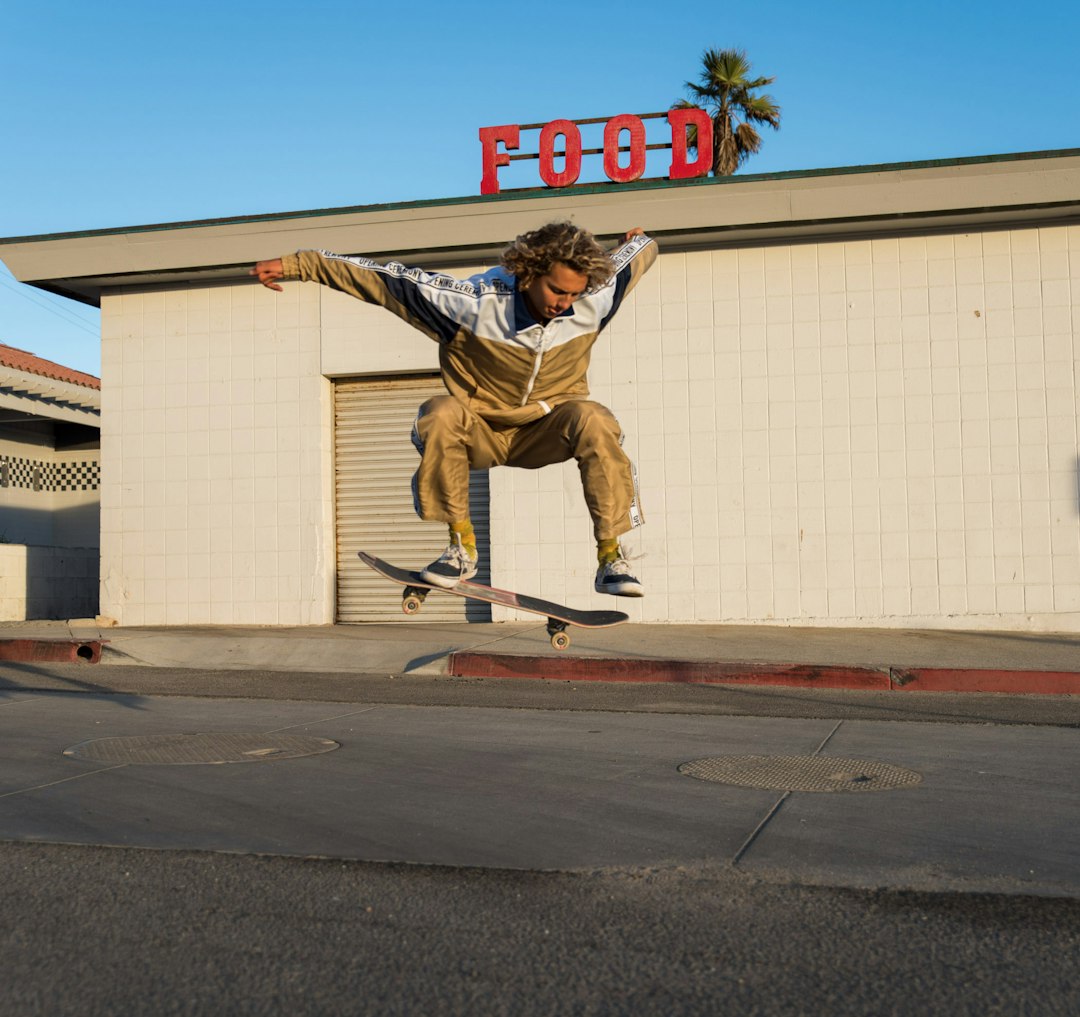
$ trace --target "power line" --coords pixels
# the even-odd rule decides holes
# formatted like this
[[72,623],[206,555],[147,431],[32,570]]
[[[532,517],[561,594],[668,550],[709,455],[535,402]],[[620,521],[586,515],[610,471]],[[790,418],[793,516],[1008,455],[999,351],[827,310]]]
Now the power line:
[[70,308],[62,306],[57,307],[41,299],[37,299],[38,295],[27,293],[26,288],[18,284],[12,285],[11,281],[0,275],[0,283],[17,295],[22,297],[44,310],[63,318],[71,324],[97,335],[97,330],[91,327],[89,322],[82,320],[74,314]]
[[19,284],[14,285],[6,278],[0,275],[0,283],[16,294],[28,300],[43,309],[59,317],[78,328],[96,337],[99,335],[99,330],[92,327],[89,323],[74,316],[70,308],[53,306],[41,300],[35,299],[35,295],[31,295]]

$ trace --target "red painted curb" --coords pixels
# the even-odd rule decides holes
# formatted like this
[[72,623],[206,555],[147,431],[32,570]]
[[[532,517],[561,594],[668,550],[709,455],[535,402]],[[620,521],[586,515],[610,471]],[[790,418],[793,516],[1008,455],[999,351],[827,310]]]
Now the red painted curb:
[[824,666],[760,663],[736,663],[570,657],[540,657],[460,651],[450,655],[449,674],[458,677],[526,678],[554,680],[712,684],[776,685],[850,689],[889,689],[890,679],[888,671],[859,666]]
[[925,668],[879,668],[854,666],[813,665],[575,657],[546,657],[461,651],[449,655],[449,675],[456,677],[514,678],[573,681],[753,685],[832,689],[1080,695],[1080,673],[999,669]]
[[44,662],[99,663],[103,641],[97,640],[84,641],[56,639],[0,639],[0,660],[20,662]]
[[1080,694],[1080,673],[1008,670],[1004,669],[968,669],[916,668],[912,669],[892,669],[892,687],[902,691],[973,692],[1035,694]]

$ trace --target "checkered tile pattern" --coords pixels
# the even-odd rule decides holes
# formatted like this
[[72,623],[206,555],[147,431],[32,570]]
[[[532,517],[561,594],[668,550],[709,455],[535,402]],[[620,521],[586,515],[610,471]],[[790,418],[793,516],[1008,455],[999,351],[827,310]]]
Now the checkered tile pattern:
[[84,460],[53,463],[19,457],[0,456],[0,486],[50,492],[95,491],[99,488],[100,470],[98,461]]
[[52,468],[52,491],[78,491],[97,490],[99,485],[99,465],[97,461],[90,460],[55,463]]

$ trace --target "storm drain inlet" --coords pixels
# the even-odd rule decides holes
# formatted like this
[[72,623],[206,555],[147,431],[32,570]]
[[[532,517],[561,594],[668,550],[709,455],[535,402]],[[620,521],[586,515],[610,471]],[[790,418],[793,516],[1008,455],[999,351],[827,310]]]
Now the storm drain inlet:
[[103,738],[83,742],[64,750],[64,756],[96,762],[139,765],[206,765],[260,762],[299,758],[329,752],[341,747],[336,741],[312,736],[273,734],[233,733],[195,733]]
[[701,780],[756,789],[826,793],[846,793],[891,790],[920,784],[922,777],[917,772],[879,761],[848,759],[824,756],[775,756],[740,755],[703,758],[680,764],[678,772]]

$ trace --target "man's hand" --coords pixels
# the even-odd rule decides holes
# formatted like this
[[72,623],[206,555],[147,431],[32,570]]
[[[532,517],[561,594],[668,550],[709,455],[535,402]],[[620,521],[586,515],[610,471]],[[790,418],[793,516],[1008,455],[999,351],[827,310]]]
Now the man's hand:
[[283,278],[283,269],[282,260],[279,258],[271,260],[259,262],[250,270],[249,274],[258,278],[259,282],[266,287],[277,292],[283,292],[283,287],[277,284],[276,280]]
[[635,227],[625,233],[623,243],[626,243],[636,236],[640,236],[645,235],[644,230],[640,227]]

